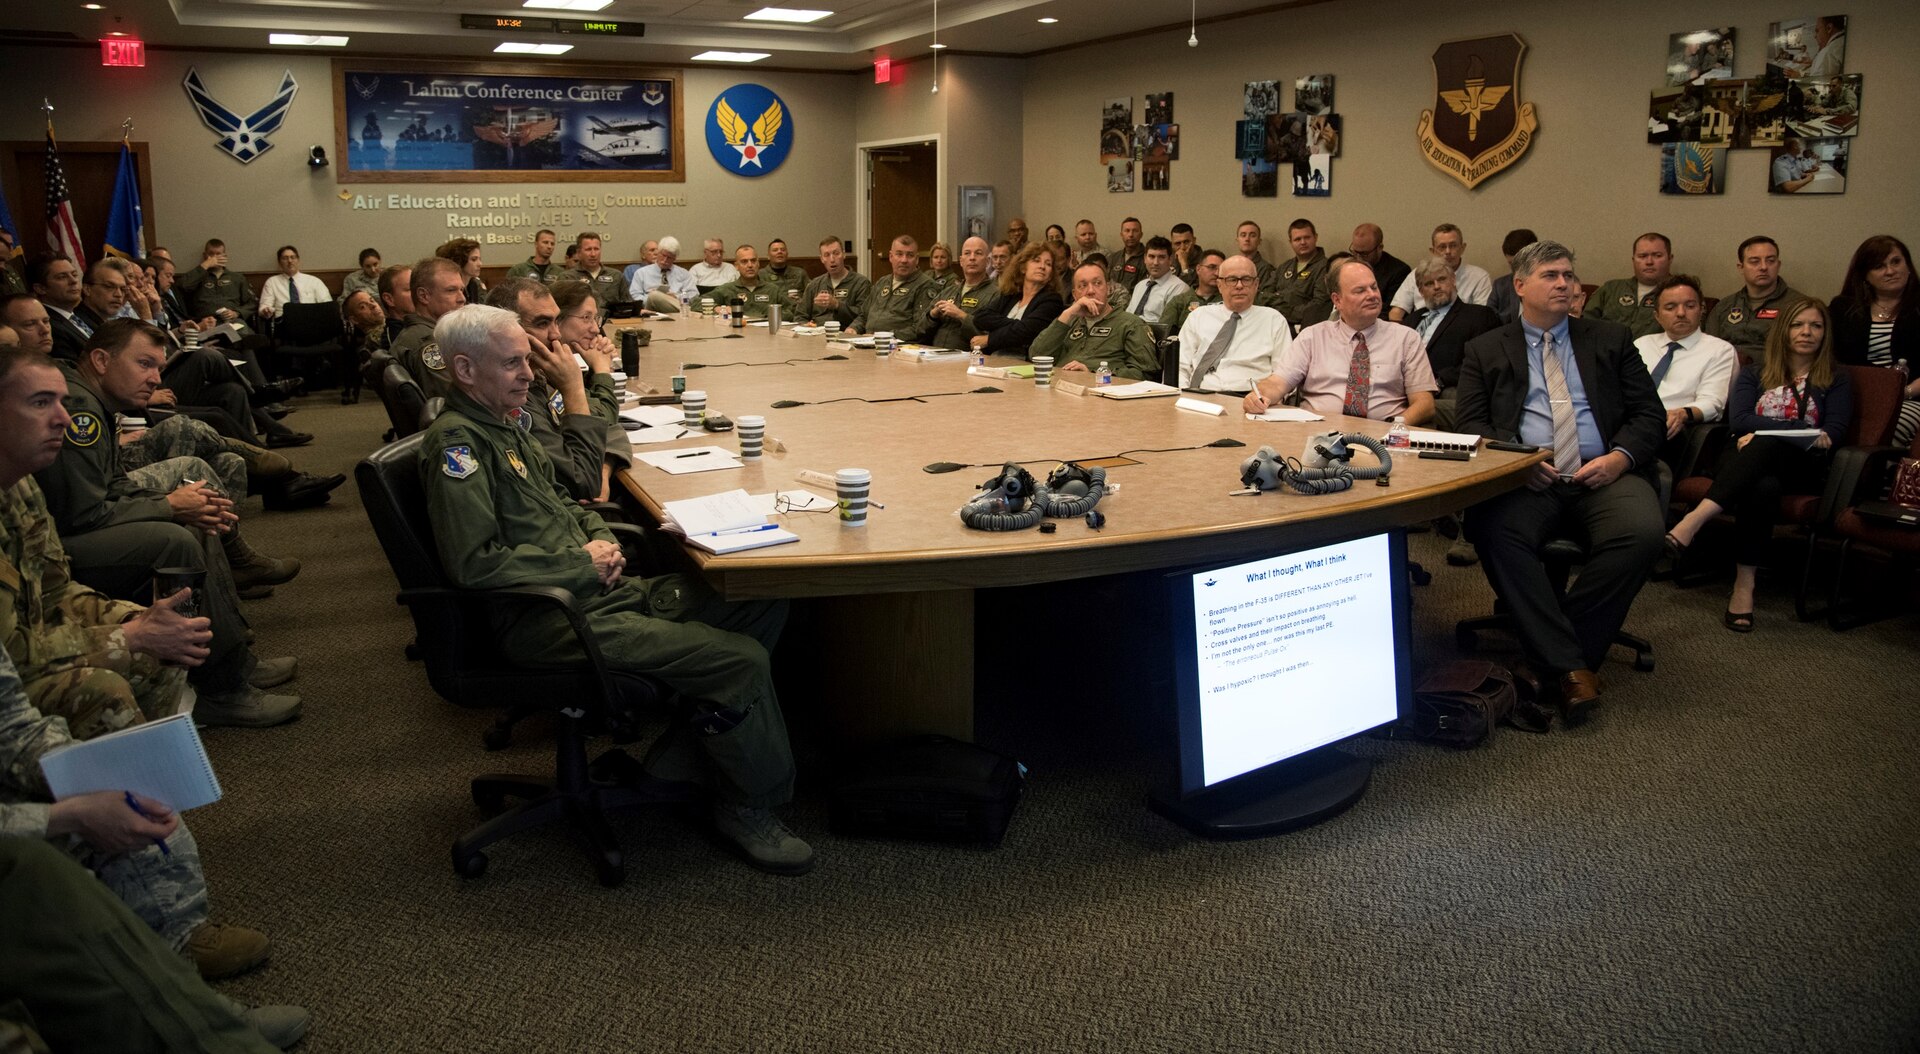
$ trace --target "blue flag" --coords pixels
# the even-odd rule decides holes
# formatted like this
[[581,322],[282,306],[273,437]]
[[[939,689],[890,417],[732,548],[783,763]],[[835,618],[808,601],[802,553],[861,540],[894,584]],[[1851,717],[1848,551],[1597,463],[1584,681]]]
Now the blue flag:
[[23,255],[24,250],[20,243],[17,227],[11,215],[4,192],[0,189],[0,231],[4,231],[11,249],[8,255],[13,256]]
[[105,249],[108,254],[125,258],[141,259],[146,256],[143,216],[133,158],[129,146],[123,141],[105,241]]

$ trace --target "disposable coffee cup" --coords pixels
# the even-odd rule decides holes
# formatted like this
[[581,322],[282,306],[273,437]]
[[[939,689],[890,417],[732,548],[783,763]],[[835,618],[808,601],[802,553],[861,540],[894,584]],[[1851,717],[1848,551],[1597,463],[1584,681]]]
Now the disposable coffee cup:
[[715,301],[711,296],[700,297],[699,304],[700,314],[707,316],[712,316],[715,311]]
[[187,618],[196,618],[207,610],[205,594],[207,572],[204,568],[181,567],[155,568],[152,579],[152,599],[157,602],[184,589],[191,589],[191,595],[175,606],[174,610],[180,615]]
[[844,468],[837,471],[835,475],[839,518],[843,527],[865,527],[867,520],[871,474],[869,470],[861,468]]
[[143,417],[123,415],[118,418],[118,430],[123,433],[144,431],[148,426],[147,420]]
[[1042,387],[1050,387],[1050,377],[1054,363],[1054,358],[1050,356],[1035,356],[1031,361],[1034,368],[1034,379],[1037,386]]
[[882,356],[890,355],[894,338],[894,333],[888,331],[874,333],[874,349],[877,355]]
[[837,321],[827,321],[825,324],[825,333],[828,339],[834,339],[840,336],[842,329],[841,323]]
[[707,396],[703,390],[687,390],[681,394],[681,404],[683,408],[683,424],[690,428],[700,427],[704,420]]
[[736,428],[740,444],[740,457],[744,460],[756,460],[762,458],[765,426],[765,416],[753,415],[744,415],[736,420]]

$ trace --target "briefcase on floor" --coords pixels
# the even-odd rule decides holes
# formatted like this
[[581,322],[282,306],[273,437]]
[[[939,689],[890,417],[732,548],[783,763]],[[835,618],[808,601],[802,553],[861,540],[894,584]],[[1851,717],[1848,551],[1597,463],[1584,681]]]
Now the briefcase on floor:
[[979,746],[938,735],[925,735],[890,744],[858,759],[833,792],[830,810],[831,829],[838,835],[999,844],[1024,789],[1026,769],[1017,760]]

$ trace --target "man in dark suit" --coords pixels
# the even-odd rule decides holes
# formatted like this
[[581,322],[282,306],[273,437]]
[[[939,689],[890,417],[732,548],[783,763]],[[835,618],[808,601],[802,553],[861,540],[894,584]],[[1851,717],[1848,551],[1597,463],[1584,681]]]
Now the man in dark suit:
[[83,284],[80,269],[72,259],[64,254],[42,253],[28,262],[23,275],[29,292],[40,301],[46,309],[52,326],[53,353],[57,358],[77,359],[93,328],[82,319],[76,322],[76,313],[80,307]]
[[[1558,687],[1561,718],[1570,725],[1585,719],[1602,694],[1597,671],[1662,546],[1663,520],[1651,478],[1664,435],[1665,415],[1655,388],[1625,326],[1568,316],[1577,284],[1571,251],[1556,242],[1540,241],[1516,254],[1514,275],[1521,319],[1467,342],[1461,365],[1456,414],[1459,430],[1543,447],[1551,457],[1533,467],[1524,486],[1471,508],[1466,526],[1482,557],[1490,583],[1514,613],[1519,638],[1529,661]],[[1588,558],[1568,594],[1557,598],[1538,554],[1543,543],[1570,530],[1588,542]]]
[[1434,427],[1449,431],[1453,429],[1461,360],[1468,341],[1502,326],[1498,315],[1488,308],[1460,300],[1456,294],[1454,271],[1443,259],[1428,256],[1412,272],[1422,297],[1428,306],[1418,309],[1406,319],[1406,324],[1420,333],[1434,377],[1441,387],[1436,403]]

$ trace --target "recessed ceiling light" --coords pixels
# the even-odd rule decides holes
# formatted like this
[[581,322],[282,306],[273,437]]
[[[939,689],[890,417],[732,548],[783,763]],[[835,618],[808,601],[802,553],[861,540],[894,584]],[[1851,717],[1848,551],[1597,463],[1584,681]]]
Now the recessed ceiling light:
[[273,45],[343,47],[348,44],[349,36],[330,36],[278,33],[271,33],[268,42]]
[[104,10],[103,5],[98,3],[86,3],[82,5],[83,9],[93,11]]
[[942,50],[947,49],[948,45],[940,43],[934,43],[929,45],[930,50]]
[[1053,17],[1043,17],[1036,20],[1041,24],[1048,24],[1046,25],[1056,24],[1059,20]]
[[509,42],[496,45],[494,53],[547,55],[559,55],[567,53],[574,47],[570,44],[530,43]]
[[611,5],[614,0],[524,0],[523,8],[552,9],[591,12],[597,12]]
[[769,21],[799,24],[806,24],[818,21],[832,15],[833,11],[808,9],[790,9],[775,7],[766,7],[744,16],[745,20]]
[[693,61],[705,61],[747,63],[754,62],[770,57],[770,53],[756,52],[744,52],[711,50],[692,56]]

